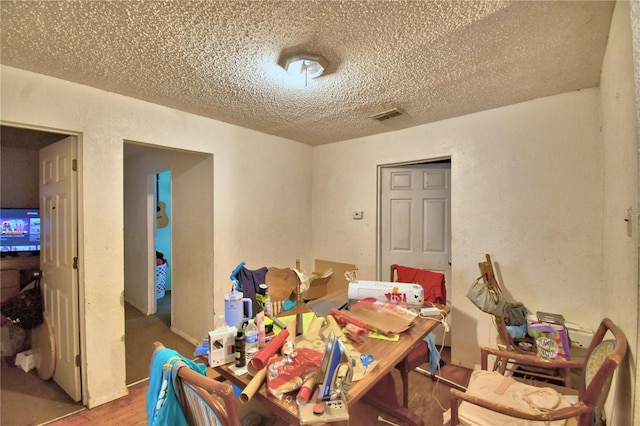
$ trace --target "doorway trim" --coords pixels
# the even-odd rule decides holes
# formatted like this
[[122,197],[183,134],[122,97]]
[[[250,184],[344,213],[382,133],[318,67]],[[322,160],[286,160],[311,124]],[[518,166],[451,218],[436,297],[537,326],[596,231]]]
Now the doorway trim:
[[84,198],[83,171],[83,133],[64,129],[58,129],[44,126],[30,125],[3,120],[0,120],[0,125],[3,126],[50,133],[76,137],[76,205],[77,249],[78,267],[76,270],[77,278],[78,316],[79,339],[81,402],[84,406],[88,406],[89,400],[88,390],[87,365],[87,346],[85,292],[85,284],[84,261],[85,257],[84,250],[84,217],[83,202]]
[[[386,163],[377,165],[376,199],[376,210],[377,214],[376,223],[376,270],[377,280],[386,281],[384,273],[386,271],[382,271],[382,188],[382,177],[383,169],[387,168],[396,167],[409,166],[447,161],[452,162],[452,156],[444,156],[427,159],[406,161],[404,162]],[[451,241],[451,234],[449,237],[449,244]],[[452,270],[454,265],[450,265]],[[453,257],[453,253],[451,253],[451,257]]]

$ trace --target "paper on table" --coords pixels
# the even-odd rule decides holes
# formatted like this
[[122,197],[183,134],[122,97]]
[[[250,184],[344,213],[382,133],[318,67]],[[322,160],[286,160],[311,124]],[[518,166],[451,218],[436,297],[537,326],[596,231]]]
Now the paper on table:
[[248,372],[247,367],[246,365],[242,367],[237,367],[233,364],[231,364],[230,363],[229,368],[236,376],[241,376],[247,373]]
[[394,333],[399,333],[408,329],[412,324],[414,318],[409,318],[402,312],[394,308],[387,309],[386,305],[380,306],[373,304],[367,304],[363,303],[355,305],[351,311],[351,315],[365,323],[370,330],[379,332],[386,335],[390,335]]
[[[302,313],[303,321],[303,327],[305,331],[308,330],[309,326],[315,315],[313,312]],[[286,316],[277,317],[279,321],[286,325],[288,321],[296,319],[296,315],[290,315]],[[283,330],[274,323],[273,324],[273,333],[276,334],[280,333]],[[269,318],[265,318],[265,324],[271,322],[272,322]]]
[[399,334],[393,334],[389,336],[376,332],[372,331],[370,331],[368,335],[368,337],[384,340],[394,341],[398,341],[399,339]]

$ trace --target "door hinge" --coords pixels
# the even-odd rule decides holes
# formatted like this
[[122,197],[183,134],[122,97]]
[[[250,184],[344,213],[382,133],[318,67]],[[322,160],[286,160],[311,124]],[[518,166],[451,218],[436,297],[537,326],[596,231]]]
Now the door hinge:
[[73,260],[73,269],[78,269],[78,265],[79,261],[78,257],[74,257]]
[[73,159],[72,162],[72,169],[73,171],[77,171],[77,159]]
[[81,355],[79,354],[77,354],[75,358],[75,361],[76,367],[80,367],[81,365]]

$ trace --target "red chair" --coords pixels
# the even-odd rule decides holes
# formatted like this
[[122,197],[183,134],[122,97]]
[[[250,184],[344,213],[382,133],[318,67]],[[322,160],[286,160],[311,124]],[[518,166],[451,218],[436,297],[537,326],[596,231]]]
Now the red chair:
[[[446,305],[446,291],[444,274],[393,264],[390,268],[390,282],[415,283],[419,283],[424,288],[424,306],[434,304]],[[412,350],[396,367],[400,372],[403,384],[403,406],[408,409],[409,389],[408,378],[409,372],[422,365],[430,361],[428,345],[424,340],[419,345]]]

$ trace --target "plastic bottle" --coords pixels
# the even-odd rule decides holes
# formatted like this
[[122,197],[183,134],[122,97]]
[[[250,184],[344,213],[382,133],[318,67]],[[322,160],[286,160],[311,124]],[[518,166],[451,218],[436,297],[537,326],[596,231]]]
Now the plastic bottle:
[[225,327],[226,329],[227,325],[225,320],[225,316],[222,314],[223,315],[218,315],[214,325],[214,329],[217,329]]
[[249,319],[247,325],[245,329],[245,348],[246,358],[247,362],[251,360],[259,350],[258,335],[258,329],[253,319]]
[[234,344],[235,348],[235,367],[244,367],[246,364],[245,346],[245,342],[242,330],[238,330],[236,335]]

